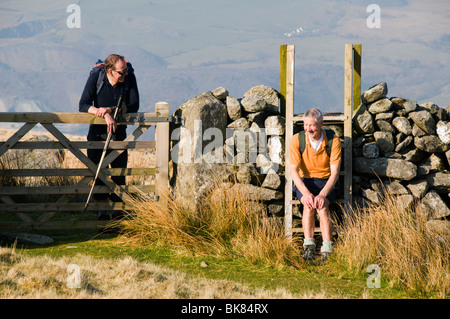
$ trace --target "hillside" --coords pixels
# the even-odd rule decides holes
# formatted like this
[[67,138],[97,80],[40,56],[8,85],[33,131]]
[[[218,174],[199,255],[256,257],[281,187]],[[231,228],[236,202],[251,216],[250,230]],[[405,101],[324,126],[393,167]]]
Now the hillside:
[[172,111],[189,99],[203,92],[221,86],[226,87],[231,95],[239,96],[255,85],[262,84],[279,88],[279,45],[287,43],[296,45],[295,112],[299,113],[314,105],[326,111],[336,111],[342,109],[343,93],[343,56],[345,43],[363,43],[363,90],[380,81],[390,82],[390,96],[407,96],[420,102],[431,101],[442,106],[450,103],[448,40],[448,2],[436,0],[424,3],[418,0],[378,1],[382,11],[382,28],[370,30],[366,25],[368,1],[341,0],[299,1],[208,1],[156,0],[152,1],[136,0],[105,5],[102,1],[78,1],[81,12],[81,29],[67,28],[67,4],[49,0],[37,2],[26,1],[2,1],[0,8],[0,71],[4,74],[0,79],[0,112],[55,111],[77,112],[80,94],[93,63],[113,52],[123,54],[132,62],[135,69],[141,96],[141,111],[153,111],[156,101],[168,101]]

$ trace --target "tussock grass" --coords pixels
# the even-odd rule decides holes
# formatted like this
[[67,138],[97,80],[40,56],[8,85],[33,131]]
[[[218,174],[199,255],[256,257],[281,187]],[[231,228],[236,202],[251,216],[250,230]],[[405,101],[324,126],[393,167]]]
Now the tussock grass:
[[431,295],[436,294],[444,299],[448,295],[450,287],[449,267],[450,261],[450,246],[446,234],[441,234],[427,226],[426,214],[418,204],[409,209],[401,205],[393,195],[387,195],[380,205],[370,205],[366,208],[358,208],[349,212],[340,228],[336,254],[337,259],[351,269],[365,272],[369,264],[376,264],[380,266],[382,283],[394,287],[398,287],[424,295]]
[[282,224],[273,219],[262,215],[258,209],[258,202],[241,188],[227,184],[218,184],[206,194],[200,207],[190,208],[181,199],[173,199],[167,196],[167,205],[162,201],[155,201],[150,198],[142,196],[134,202],[136,209],[131,214],[131,218],[122,221],[118,224],[113,224],[113,227],[120,227],[128,243],[139,243],[144,244],[157,243],[197,254],[213,255],[223,257],[240,256],[254,263],[264,262],[277,267],[292,266],[301,267],[299,246],[294,242],[287,242]]

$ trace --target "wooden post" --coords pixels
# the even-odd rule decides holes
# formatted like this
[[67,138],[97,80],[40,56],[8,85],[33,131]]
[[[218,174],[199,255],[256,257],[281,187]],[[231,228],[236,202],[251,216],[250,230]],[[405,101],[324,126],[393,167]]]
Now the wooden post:
[[286,57],[287,49],[288,45],[280,45],[280,98],[280,112],[284,117],[286,114],[286,71],[287,55]]
[[351,205],[352,197],[352,117],[354,102],[354,77],[353,79],[354,71],[354,65],[353,44],[345,44],[345,58],[344,65],[345,69],[344,74],[344,113],[345,117],[344,128],[344,138],[345,152],[344,156],[345,160],[344,163],[345,167],[344,186],[345,184],[344,193],[344,198],[348,205]]
[[[169,123],[162,122],[158,122],[156,125],[155,135],[156,147],[156,164],[155,187],[155,194],[159,197],[159,201],[166,202],[168,194],[167,194],[169,187],[169,179],[168,175],[169,171]],[[157,116],[165,117],[169,116],[169,104],[165,102],[158,102],[155,106]]]
[[353,111],[354,113],[361,103],[361,63],[362,45],[360,44],[353,44]]
[[285,219],[284,217],[285,225],[285,235],[289,241],[292,237],[292,181],[289,168],[289,155],[290,143],[293,133],[294,101],[294,82],[295,60],[295,45],[284,45],[280,47],[280,90],[285,102],[284,113],[282,113],[285,117],[286,128],[285,133]]

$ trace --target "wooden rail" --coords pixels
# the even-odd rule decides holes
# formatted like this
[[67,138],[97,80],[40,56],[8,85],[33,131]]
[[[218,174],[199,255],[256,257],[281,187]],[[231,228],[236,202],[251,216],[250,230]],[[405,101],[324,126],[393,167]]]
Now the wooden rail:
[[[13,135],[4,141],[0,138],[0,230],[25,230],[67,228],[87,228],[103,226],[105,222],[94,220],[77,220],[55,221],[51,220],[56,213],[69,213],[71,218],[85,211],[85,202],[98,166],[88,158],[84,149],[104,149],[104,142],[72,141],[53,124],[106,124],[103,119],[87,113],[31,113],[0,113],[0,122],[8,122],[25,123]],[[92,201],[87,208],[88,212],[102,210],[125,210],[133,208],[132,194],[142,192],[163,200],[169,185],[169,124],[177,119],[169,115],[169,105],[163,101],[155,104],[155,113],[130,113],[118,120],[118,125],[131,125],[138,126],[122,141],[111,141],[109,147],[110,153],[106,156],[98,177],[105,185],[95,185],[94,193],[115,193],[123,202],[100,203]],[[65,151],[72,153],[82,164],[83,168],[65,168],[57,167],[35,168],[5,167],[6,153],[16,150],[36,150],[36,149]],[[123,168],[108,168],[109,164],[127,149],[155,150],[155,167]],[[154,182],[149,185],[117,185],[110,176],[139,176],[154,175]],[[21,141],[37,124],[41,124],[57,141]],[[51,177],[67,180],[71,177],[72,184],[63,184],[59,181],[54,185],[28,185],[17,180],[22,179],[42,178]],[[155,125],[155,141],[137,141],[152,125]],[[4,222],[5,213],[14,213],[20,218],[20,222]],[[44,164],[49,159],[42,159]]]

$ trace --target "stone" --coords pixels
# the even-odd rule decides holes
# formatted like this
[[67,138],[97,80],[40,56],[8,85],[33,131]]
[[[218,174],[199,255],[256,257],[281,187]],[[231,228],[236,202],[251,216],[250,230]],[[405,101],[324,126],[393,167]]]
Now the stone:
[[396,203],[398,209],[403,210],[408,209],[412,207],[414,203],[414,196],[410,194],[405,194],[401,195],[397,195],[395,199],[395,203]]
[[277,115],[273,115],[275,116],[270,116],[265,120],[264,125],[266,129],[266,134],[269,135],[277,135],[281,136],[284,135],[285,131],[285,121],[284,117]]
[[392,123],[398,131],[406,135],[411,135],[412,133],[412,129],[411,125],[409,121],[406,117],[397,117],[393,119]]
[[268,154],[272,162],[275,163],[283,165],[284,164],[285,154],[285,142],[284,137],[276,135],[269,137],[267,144]]
[[249,90],[243,95],[244,99],[250,96],[255,96],[261,98],[266,101],[267,105],[267,108],[272,111],[278,112],[279,106],[279,93],[271,87],[263,85],[259,85],[254,87],[253,87]]
[[429,188],[428,182],[425,180],[415,180],[411,181],[406,185],[407,187],[410,191],[413,196],[417,199],[421,199],[427,192]]
[[377,113],[375,116],[375,120],[382,120],[386,121],[391,122],[394,116],[394,112],[390,111],[392,112]]
[[231,96],[227,96],[226,99],[226,104],[228,116],[229,116],[231,120],[235,121],[242,117],[241,105],[238,99],[235,98]]
[[413,137],[411,136],[407,136],[403,141],[397,144],[395,148],[395,152],[400,152],[410,145],[413,141]]
[[404,195],[409,194],[409,193],[406,187],[401,184],[400,182],[396,181],[388,181],[383,183],[386,193],[394,195]]
[[371,103],[380,99],[386,96],[388,92],[387,84],[385,82],[381,82],[377,84],[364,91],[362,95],[361,94],[361,99],[362,103],[366,104]]
[[237,129],[245,131],[245,130],[249,129],[250,126],[247,119],[242,117],[237,120],[231,123],[226,127],[228,128]]
[[444,144],[439,138],[438,136],[434,135],[427,135],[425,136],[419,137],[415,137],[414,140],[414,145],[419,149],[429,153],[441,152],[445,152],[449,149],[449,145]]
[[412,129],[412,135],[416,137],[419,137],[427,135],[427,133],[420,128],[414,123]]
[[374,190],[370,189],[366,189],[362,191],[362,196],[367,199],[374,204],[380,204],[382,200],[381,194],[378,192]]
[[446,122],[440,121],[436,124],[436,130],[437,134],[441,141],[445,144],[450,144],[450,122]]
[[391,152],[395,149],[395,145],[394,140],[392,133],[388,132],[377,131],[373,133],[375,138],[376,143],[381,151],[385,153],[390,152]]
[[278,171],[279,165],[275,163],[272,162],[270,158],[266,155],[261,153],[257,155],[256,163],[256,167],[258,170],[260,174],[266,174],[273,173]]
[[261,186],[261,187],[268,188],[276,190],[279,190],[282,184],[281,183],[281,179],[279,175],[274,173],[271,173],[267,174]]
[[430,190],[425,196],[422,200],[421,205],[423,209],[427,216],[427,219],[437,219],[449,216],[450,214],[450,210],[446,204],[442,199],[436,191]]
[[223,87],[219,87],[212,91],[212,94],[217,98],[222,101],[226,99],[228,95],[228,91],[224,88]]
[[236,172],[236,177],[239,183],[248,184],[260,184],[261,182],[261,177],[253,163],[247,163],[239,166],[239,169],[237,173]]
[[268,109],[267,103],[263,98],[256,96],[250,96],[246,97],[241,100],[241,104],[243,108],[246,112],[256,112],[263,111]]
[[370,113],[366,112],[362,114],[357,116],[356,117],[354,121],[355,131],[356,129],[359,134],[365,134],[369,133],[370,134],[374,132],[375,131],[374,126],[373,119]]
[[396,105],[402,108],[407,112],[405,113],[409,113],[416,110],[417,106],[417,102],[416,101],[403,98],[395,97],[397,98],[392,98],[391,101]]
[[284,202],[279,200],[271,202],[267,205],[268,213],[272,215],[273,216],[279,216],[284,218]]
[[367,158],[378,158],[379,156],[379,148],[377,144],[373,142],[371,143],[365,144],[364,143],[362,153],[363,151],[363,156]]
[[392,102],[387,98],[383,98],[379,100],[370,104],[368,108],[368,111],[372,114],[382,113],[387,112],[391,109],[392,105]]
[[431,188],[434,189],[438,190],[438,191],[447,193],[450,192],[450,173],[438,172],[430,174],[427,176],[427,180]]
[[233,188],[237,188],[237,192],[241,194],[246,194],[250,197],[249,198],[255,201],[267,201],[279,199],[283,198],[284,196],[282,192],[271,189],[260,187],[254,185],[248,184],[235,184],[231,187]]
[[[204,156],[203,152],[211,141],[209,140],[203,140],[203,134],[207,129],[213,128],[222,134],[221,139],[225,138],[226,134],[227,120],[227,114],[226,105],[217,99],[209,90],[187,101],[176,110],[174,114],[185,118],[184,129],[188,134],[180,137],[180,146],[177,154],[174,150],[171,154],[173,158],[182,156],[185,160],[174,163],[174,174],[173,179],[176,185],[172,185],[176,190],[176,196],[181,198],[188,205],[195,209],[200,206],[204,195],[213,186],[215,181],[228,177],[230,173],[226,164],[222,163],[214,163],[203,160]],[[224,141],[215,141],[223,146]]]
[[412,163],[417,163],[421,161],[425,158],[427,153],[419,149],[415,148],[403,154],[403,158],[407,161],[414,162]]
[[442,171],[446,169],[446,165],[444,162],[443,158],[433,153],[426,159],[420,164],[423,166],[425,166],[429,168],[429,171]]
[[369,159],[362,157],[358,157],[354,159],[354,168],[356,172],[360,173],[373,175],[375,174],[380,177],[388,177],[403,180],[411,180],[416,177],[417,173],[417,166],[409,161],[398,159],[383,158]]
[[380,130],[381,131],[394,133],[395,132],[395,128],[387,121],[383,120],[376,120],[376,123],[378,127]]
[[417,111],[409,113],[409,118],[412,119],[415,124],[422,130],[426,133],[429,134],[435,134],[436,132],[436,123],[432,115],[428,111],[424,110],[420,111]]

